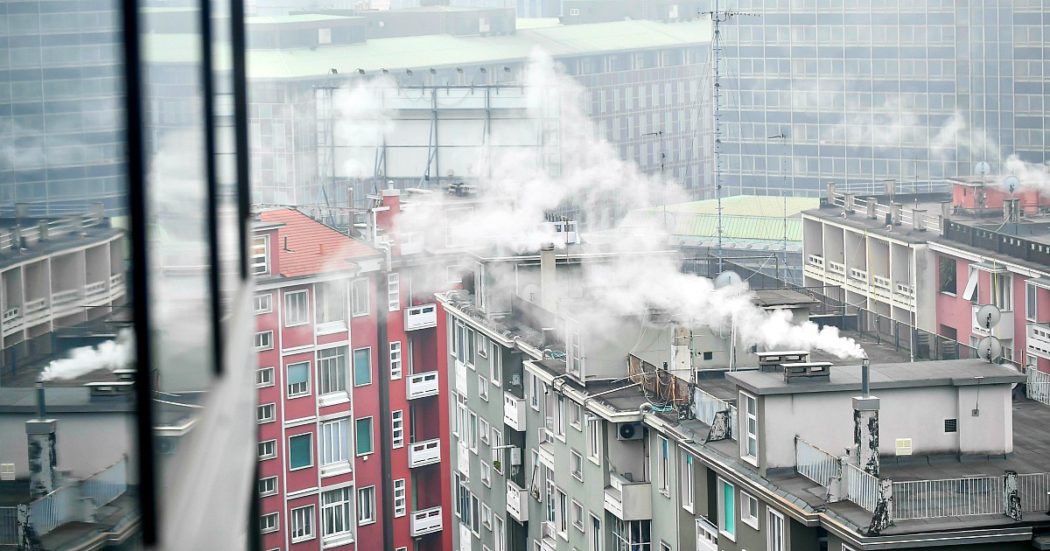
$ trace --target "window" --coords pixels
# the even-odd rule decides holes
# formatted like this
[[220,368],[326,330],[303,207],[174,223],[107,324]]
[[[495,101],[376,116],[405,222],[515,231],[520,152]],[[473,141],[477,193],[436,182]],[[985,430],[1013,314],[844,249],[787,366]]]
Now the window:
[[584,532],[585,528],[584,519],[584,510],[582,504],[574,499],[571,502],[570,512],[571,522],[573,526],[580,532]]
[[257,407],[257,423],[265,423],[274,421],[275,417],[275,404],[273,403],[262,405]]
[[471,451],[477,454],[479,437],[478,430],[478,417],[472,410],[469,414],[469,424],[468,428],[469,432],[468,437],[468,443]]
[[406,479],[398,479],[394,481],[394,517],[404,517],[407,513]]
[[568,349],[569,360],[567,367],[569,373],[582,378],[582,371],[583,355],[581,338],[578,331],[574,331],[570,333]]
[[347,373],[346,346],[342,346],[318,350],[317,355],[317,363],[319,382],[319,391],[322,395],[331,393],[347,391]]
[[718,521],[719,532],[730,540],[735,541],[735,522],[736,518],[735,497],[735,487],[722,479],[718,479]]
[[953,295],[957,293],[957,281],[956,262],[953,258],[945,256],[938,256],[939,283],[939,292],[946,293]]
[[583,480],[583,457],[574,450],[570,450],[570,470],[573,477],[582,482]]
[[713,352],[711,351],[704,351],[702,355],[702,359],[706,361],[709,361],[713,359]]
[[957,432],[958,428],[958,421],[956,418],[944,419],[944,433],[953,433]]
[[541,381],[533,374],[529,373],[527,375],[529,379],[529,393],[530,405],[534,410],[539,411],[539,403],[541,392]]
[[491,508],[486,504],[483,503],[481,506],[482,507],[481,514],[481,521],[482,525],[491,531],[492,527],[492,518],[493,516]]
[[273,386],[274,382],[274,368],[270,367],[260,368],[257,371],[256,383],[258,387],[266,387]]
[[259,493],[260,497],[263,497],[276,494],[277,492],[277,477],[268,477],[259,480]]
[[492,384],[499,386],[501,385],[502,377],[502,354],[499,345],[494,342],[487,341],[491,347],[491,351],[489,355],[490,377]]
[[601,464],[602,434],[601,436],[602,421],[596,418],[588,420],[588,459],[599,465]]
[[493,519],[493,551],[506,551],[504,524],[504,520],[497,515]]
[[354,386],[362,386],[371,384],[372,380],[371,362],[370,355],[370,348],[362,348],[354,350],[353,355],[354,381]]
[[314,505],[296,508],[291,510],[291,519],[292,529],[291,538],[293,543],[308,540],[314,538]]
[[339,535],[350,534],[352,530],[351,506],[352,488],[341,488],[336,490],[324,491],[321,495],[322,517],[323,536],[327,538]]
[[275,440],[268,440],[270,441],[259,442],[257,446],[258,450],[258,455],[260,460],[269,459],[276,456],[276,444]]
[[745,492],[740,491],[740,520],[745,524],[757,530],[759,529],[759,505],[757,499]]
[[1037,292],[1038,288],[1029,281],[1026,285],[1026,319],[1033,322],[1037,321]]
[[321,465],[329,465],[340,463],[345,463],[349,461],[349,418],[343,418],[322,423],[320,428],[321,450]]
[[346,285],[344,281],[337,281],[314,284],[315,317],[317,325],[337,324],[341,327],[345,327],[346,314]]
[[470,527],[472,532],[476,535],[480,535],[480,506],[479,501],[476,495],[470,494]]
[[256,351],[264,351],[273,349],[273,331],[257,332],[254,338],[254,346]]
[[502,458],[505,457],[505,449],[501,449],[503,443],[501,429],[502,425],[498,426],[493,426],[491,430],[491,445],[494,451],[493,457],[499,459],[494,459],[493,464],[493,469],[502,476],[504,470]]
[[272,294],[267,293],[267,294],[256,295],[253,300],[254,314],[260,314],[272,312]]
[[372,453],[374,449],[373,444],[373,419],[370,417],[355,420],[355,433],[356,453],[358,456],[365,455]]
[[480,478],[483,485],[491,488],[491,467],[489,463],[483,460],[479,462]]
[[375,497],[375,485],[358,489],[357,513],[358,525],[364,525],[376,522]]
[[465,341],[466,347],[465,352],[465,356],[463,360],[470,368],[474,368],[476,363],[475,332],[472,328],[465,328],[464,332],[465,334]]
[[624,521],[617,519],[613,519],[612,539],[614,547],[617,551],[623,550],[650,549],[651,539],[651,521],[647,520],[641,521]]
[[785,541],[784,522],[784,517],[773,509],[767,507],[767,551],[785,551],[786,545]]
[[257,236],[253,237],[251,253],[252,267],[252,273],[256,275],[263,275],[268,274],[269,270],[267,253],[268,249],[269,240],[268,236]]
[[392,448],[400,448],[404,446],[404,427],[403,410],[396,410],[391,413],[391,428]]
[[399,273],[389,273],[387,277],[387,289],[388,311],[395,311],[399,310],[400,304],[399,277]]
[[999,272],[990,274],[991,292],[992,303],[1002,311],[1013,311],[1012,278],[1012,274],[1008,272]]
[[390,376],[391,380],[401,379],[403,371],[402,366],[402,345],[401,341],[394,341],[389,343],[389,354]]
[[489,351],[489,339],[483,335],[479,333],[477,337],[477,355],[481,357],[488,358],[489,356],[488,349]]
[[666,496],[670,494],[669,479],[670,455],[670,447],[668,439],[663,436],[658,436],[657,441],[658,448],[657,453],[657,459],[658,463],[657,467],[659,487],[660,492]]
[[691,513],[695,512],[694,508],[695,502],[695,485],[694,480],[693,457],[692,455],[683,451],[680,455],[679,472],[680,492],[682,507]]
[[279,527],[278,518],[278,513],[273,513],[265,514],[260,517],[260,529],[261,533],[267,533],[276,532]]
[[486,444],[490,444],[490,424],[483,418],[479,417],[479,438],[482,443]]
[[488,401],[489,397],[488,380],[483,376],[479,374],[478,377],[478,394],[480,399],[484,401]]
[[287,387],[288,397],[292,398],[309,394],[309,380],[310,366],[309,362],[298,362],[300,363],[290,364],[287,368]]
[[295,470],[312,466],[312,436],[309,432],[304,434],[297,435],[289,437],[289,470]]
[[590,513],[590,528],[587,534],[588,542],[588,551],[602,551],[603,547],[602,541],[604,536],[602,529],[602,522],[600,518]]
[[368,279],[367,278],[356,279],[351,282],[351,312],[353,316],[360,316],[369,314],[369,304]]
[[567,495],[559,489],[556,491],[557,497],[557,525],[558,531],[562,538],[567,539],[569,520],[569,511]]
[[570,418],[569,422],[571,426],[580,431],[583,431],[582,422],[582,407],[578,404],[574,402],[570,402]]
[[303,291],[284,293],[285,311],[284,310],[285,326],[287,327],[303,325],[309,322],[308,298],[307,293],[304,289]]
[[744,425],[745,438],[740,442],[741,448],[741,457],[753,465],[757,466],[758,461],[757,408],[757,401],[755,397],[741,391],[740,396],[740,401],[743,405]]

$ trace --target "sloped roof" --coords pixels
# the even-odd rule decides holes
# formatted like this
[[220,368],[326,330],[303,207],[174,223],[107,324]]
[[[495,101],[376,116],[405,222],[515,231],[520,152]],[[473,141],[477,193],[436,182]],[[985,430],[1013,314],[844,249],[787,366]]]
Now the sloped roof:
[[[820,204],[818,198],[758,196],[735,196],[723,199],[722,229],[724,239],[750,240],[776,242],[787,241],[802,241],[801,211],[814,208]],[[718,232],[717,200],[702,200],[670,205],[666,207],[668,229],[674,236],[705,237],[716,236]],[[665,210],[661,206],[638,211],[636,215],[660,222]]]
[[279,275],[283,277],[298,277],[350,269],[354,260],[379,256],[381,253],[367,244],[347,236],[326,225],[316,221],[297,210],[286,208],[262,211],[259,218],[264,222],[284,224],[277,229],[277,242],[272,245],[278,249]]

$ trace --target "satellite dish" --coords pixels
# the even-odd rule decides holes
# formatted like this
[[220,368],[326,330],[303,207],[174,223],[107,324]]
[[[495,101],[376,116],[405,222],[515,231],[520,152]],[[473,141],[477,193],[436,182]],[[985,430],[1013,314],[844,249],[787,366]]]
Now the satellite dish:
[[989,330],[1000,322],[1002,314],[997,306],[989,304],[981,307],[976,314],[976,319],[979,324],[986,329]]
[[984,359],[990,362],[995,362],[1001,358],[1003,350],[1002,345],[998,339],[994,337],[984,337],[978,344],[976,349],[981,359]]
[[740,275],[733,271],[726,271],[721,273],[715,278],[714,283],[716,288],[723,288],[723,287],[739,285],[743,283],[743,281]]
[[1002,183],[1003,187],[1007,189],[1011,194],[1015,192],[1020,185],[1018,177],[1012,175],[1005,178]]
[[982,161],[975,164],[974,171],[976,175],[983,176],[987,175],[991,169],[989,162]]

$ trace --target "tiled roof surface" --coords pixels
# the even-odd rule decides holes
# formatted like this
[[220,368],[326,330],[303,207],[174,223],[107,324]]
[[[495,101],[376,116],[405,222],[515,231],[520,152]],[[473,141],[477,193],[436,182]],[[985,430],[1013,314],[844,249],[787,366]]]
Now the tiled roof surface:
[[321,223],[294,209],[276,209],[260,212],[261,221],[284,224],[277,230],[278,242],[271,244],[278,250],[279,275],[285,277],[295,277],[336,271],[350,268],[352,260],[380,255],[378,251],[365,243],[351,238]]

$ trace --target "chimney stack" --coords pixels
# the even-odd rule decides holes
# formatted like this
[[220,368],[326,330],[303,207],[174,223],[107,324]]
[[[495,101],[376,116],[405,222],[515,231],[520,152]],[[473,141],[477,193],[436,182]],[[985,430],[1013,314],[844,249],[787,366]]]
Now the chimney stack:
[[880,402],[878,398],[870,394],[870,361],[866,356],[862,362],[862,384],[861,395],[852,399],[854,414],[854,454],[859,468],[874,476],[879,476],[879,416]]
[[541,247],[540,254],[540,286],[542,307],[552,313],[556,313],[558,300],[557,293],[556,255],[553,243],[546,243]]
[[55,490],[58,485],[56,442],[56,429],[57,421],[53,419],[46,419],[45,391],[42,383],[38,382],[36,386],[37,402],[37,418],[26,422],[26,429],[28,444],[28,459],[30,474],[30,494],[33,499],[44,496]]
[[892,223],[895,225],[902,225],[902,207],[903,207],[901,203],[895,202],[891,204],[892,216],[893,216]]
[[913,209],[912,212],[913,226],[916,231],[926,231],[926,209]]
[[844,207],[846,212],[851,214],[854,212],[855,202],[855,197],[853,193],[846,193],[845,196]]
[[1020,200],[1016,198],[1009,198],[1003,200],[1003,210],[1004,216],[1003,221],[1006,223],[1018,223],[1020,220]]
[[836,184],[833,182],[827,182],[827,198],[829,203],[833,205],[836,198]]
[[896,184],[897,184],[896,180],[889,179],[885,181],[885,193],[891,200],[891,202],[894,197],[896,192]]
[[868,198],[866,203],[867,209],[867,214],[868,218],[873,219],[877,219],[878,217],[877,213],[878,201],[876,197],[873,196]]

